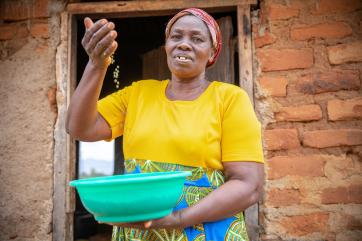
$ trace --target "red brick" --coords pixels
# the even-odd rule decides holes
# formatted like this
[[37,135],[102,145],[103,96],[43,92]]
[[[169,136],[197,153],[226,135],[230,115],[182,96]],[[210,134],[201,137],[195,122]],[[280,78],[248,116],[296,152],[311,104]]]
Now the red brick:
[[337,70],[324,73],[309,74],[298,79],[295,86],[297,92],[309,94],[317,94],[321,93],[328,92],[343,90],[357,90],[361,87],[360,75],[358,70]]
[[320,232],[322,233],[326,231],[328,226],[329,214],[330,213],[324,212],[316,212],[314,213],[307,214],[301,215],[291,216],[283,218],[280,223],[284,228],[285,230],[289,235],[302,236],[312,233],[316,232]]
[[276,37],[272,34],[268,32],[267,32],[262,36],[256,35],[254,39],[254,43],[256,48],[259,48],[264,46],[269,45],[275,42],[276,41]]
[[51,110],[53,113],[57,113],[57,103],[56,96],[57,88],[56,84],[52,86],[48,89],[47,95]]
[[271,158],[268,162],[268,179],[278,179],[289,175],[294,176],[300,176],[317,177],[324,176],[324,167],[326,160],[322,156],[316,155],[309,155],[307,156],[278,156]]
[[329,120],[335,120],[333,121],[339,120],[358,119],[362,119],[362,97],[357,97],[357,98],[346,100],[334,100],[328,101],[327,109],[328,111]]
[[31,35],[36,38],[38,37],[41,38],[49,38],[49,26],[47,22],[48,21],[44,21],[38,22],[40,21],[34,21],[36,22],[32,22],[30,30]]
[[265,200],[266,205],[276,207],[288,206],[293,205],[300,204],[301,200],[301,195],[299,190],[297,189],[284,189],[274,188],[269,191],[267,195],[266,202]]
[[49,52],[49,47],[48,43],[45,42],[41,43],[37,44],[37,45],[34,50],[36,53],[41,55],[42,54]]
[[323,190],[321,196],[321,200],[323,204],[343,204],[354,203],[361,204],[362,202],[362,185],[349,185],[351,186],[344,187],[328,188]]
[[304,133],[303,141],[303,145],[311,147],[319,148],[334,147],[341,146],[345,146],[362,145],[362,130],[356,129],[337,129],[335,130],[328,130],[308,131]]
[[19,26],[16,37],[19,38],[25,38],[29,35],[29,31],[27,26],[22,24],[22,25]]
[[316,1],[316,7],[314,11],[312,11],[312,14],[321,15],[326,14],[341,13],[345,13],[354,11],[358,9],[362,8],[362,1],[358,0],[347,0],[349,1],[341,0],[318,0],[320,1]]
[[362,230],[362,222],[354,217],[349,215],[345,215],[345,219],[344,220],[346,224],[346,228],[349,230]]
[[319,105],[314,104],[312,105],[305,105],[297,106],[285,107],[281,107],[278,112],[275,113],[275,119],[278,121],[309,121],[318,120],[322,119],[322,113],[321,109]]
[[287,92],[287,86],[288,82],[287,78],[283,76],[273,77],[266,76],[262,76],[260,79],[260,85],[262,88],[264,90],[270,94],[271,96],[282,97],[286,96]]
[[22,20],[29,18],[29,16],[31,5],[29,1],[17,1],[7,0],[3,0],[1,1],[0,2],[0,19],[5,20],[9,20],[13,21]]
[[17,39],[21,38],[25,38],[28,36],[29,32],[27,26],[28,25],[24,22],[21,22],[17,23],[13,23],[0,25],[0,40],[8,40],[16,38]]
[[332,226],[337,226],[338,224],[338,229],[336,229],[337,233],[338,231],[351,230],[362,230],[362,221],[361,217],[358,217],[358,215],[351,215],[341,212],[343,213],[339,212],[333,215],[333,219],[330,221],[329,225]]
[[352,62],[361,62],[362,60],[362,41],[358,41],[354,42],[345,44],[341,44],[333,46],[327,47],[328,56],[330,64],[340,64]]
[[48,6],[48,0],[25,0],[21,1],[7,0],[2,0],[0,3],[0,19],[4,20],[13,21],[25,20],[29,18],[37,18],[48,17],[50,16]]
[[291,38],[294,40],[306,40],[314,38],[320,38],[324,39],[335,38],[342,38],[347,36],[352,35],[352,29],[347,23],[341,22],[336,22],[332,23],[325,23],[302,27],[292,27],[291,30]]
[[[3,24],[1,25],[0,26],[0,40],[9,40],[13,38],[15,36],[16,32],[16,25],[12,24]],[[14,30],[15,27],[15,32]]]
[[265,130],[264,132],[264,136],[267,150],[276,150],[291,149],[300,147],[300,144],[298,136],[298,131],[295,129],[275,129],[271,130]]
[[360,241],[361,239],[361,232],[355,231],[354,232],[348,231],[344,231],[336,234],[335,239],[330,240],[333,241]]
[[48,17],[50,16],[48,6],[48,1],[50,0],[35,0],[34,2],[32,16],[34,18],[39,18]]
[[309,68],[313,66],[314,59],[313,56],[313,50],[310,48],[303,49],[280,49],[282,50],[274,49],[259,49],[257,52],[257,56],[261,64],[262,71],[276,71],[281,70],[300,69]]
[[290,7],[278,4],[272,4],[267,7],[267,17],[271,20],[284,20],[299,16],[299,10],[298,8]]

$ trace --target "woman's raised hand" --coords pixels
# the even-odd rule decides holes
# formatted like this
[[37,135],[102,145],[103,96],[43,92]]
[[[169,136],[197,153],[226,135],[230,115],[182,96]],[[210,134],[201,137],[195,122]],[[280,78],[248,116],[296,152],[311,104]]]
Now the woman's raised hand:
[[105,19],[98,20],[94,23],[90,18],[86,17],[84,20],[84,24],[86,29],[84,36],[81,43],[83,47],[87,53],[92,63],[96,66],[103,67],[107,67],[111,62],[110,56],[114,53],[118,45],[115,39],[117,36],[117,32],[114,30],[115,26],[113,22],[109,22]]

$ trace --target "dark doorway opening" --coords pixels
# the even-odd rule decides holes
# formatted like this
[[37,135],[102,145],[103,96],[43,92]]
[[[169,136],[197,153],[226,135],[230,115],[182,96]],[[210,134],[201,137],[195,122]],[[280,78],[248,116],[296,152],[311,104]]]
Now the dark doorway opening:
[[[171,16],[156,16],[154,17],[144,17],[117,19],[108,19],[116,24],[118,48],[113,57],[113,63],[109,66],[100,96],[102,98],[129,85],[134,81],[152,78],[170,78],[162,47],[164,44],[164,31],[167,23]],[[94,219],[92,215],[87,212],[80,200],[78,194],[76,194],[76,208],[74,214],[74,241],[81,240],[97,241],[110,240],[112,226],[98,224]],[[231,25],[230,39],[224,39],[224,47],[226,40],[229,47],[224,48],[223,51],[229,51],[230,60],[227,64],[229,68],[223,69],[218,75],[215,70],[210,70],[210,75],[223,76],[224,72],[228,74],[227,79],[220,79],[218,80],[235,84],[235,76],[238,76],[238,64],[234,59],[236,51],[235,42],[237,34],[237,22],[236,11],[212,14],[215,19],[228,18],[229,25]],[[88,61],[88,57],[81,45],[81,41],[84,31],[83,19],[79,18],[77,22],[77,85],[80,80],[85,67]],[[123,164],[124,160],[122,144],[122,137],[118,137],[111,145],[114,145],[114,157],[113,170],[112,174],[119,174],[123,173]],[[76,179],[81,178],[80,161],[81,143],[77,142],[76,149]],[[155,72],[153,66],[148,67],[148,64],[155,64],[162,67]],[[96,169],[92,174],[96,176],[105,174]],[[148,60],[156,58],[152,63]],[[223,67],[226,63],[220,63]]]

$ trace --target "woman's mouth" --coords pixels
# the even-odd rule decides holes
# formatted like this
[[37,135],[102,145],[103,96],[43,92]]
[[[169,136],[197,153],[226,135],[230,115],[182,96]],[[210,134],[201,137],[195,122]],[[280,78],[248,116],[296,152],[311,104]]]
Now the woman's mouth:
[[192,60],[189,56],[183,55],[176,55],[175,58],[177,62],[184,63],[191,62]]

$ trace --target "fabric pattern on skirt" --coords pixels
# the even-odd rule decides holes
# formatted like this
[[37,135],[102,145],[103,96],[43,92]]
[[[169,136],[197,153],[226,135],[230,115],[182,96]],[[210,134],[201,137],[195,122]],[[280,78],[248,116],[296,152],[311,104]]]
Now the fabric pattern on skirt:
[[[196,225],[183,229],[157,229],[141,230],[133,228],[124,228],[113,226],[112,241],[224,241],[249,241],[245,224],[243,213],[240,213],[232,217],[214,222],[209,222]],[[224,176],[222,171],[208,168],[184,166],[183,165],[157,162],[149,160],[141,160],[131,159],[125,161],[125,173],[142,173],[155,172],[178,171],[191,171],[192,175],[188,177],[184,186],[182,195],[174,210],[183,209],[196,203],[224,183]]]

